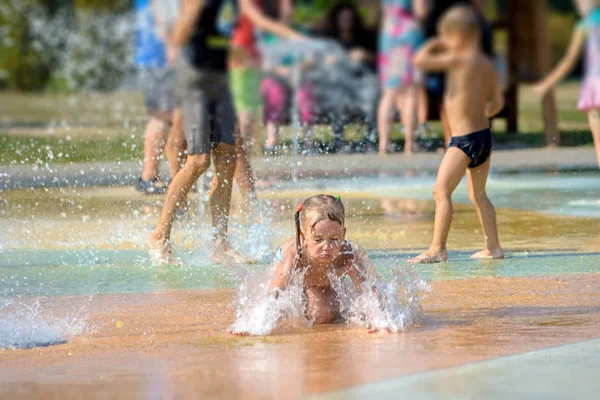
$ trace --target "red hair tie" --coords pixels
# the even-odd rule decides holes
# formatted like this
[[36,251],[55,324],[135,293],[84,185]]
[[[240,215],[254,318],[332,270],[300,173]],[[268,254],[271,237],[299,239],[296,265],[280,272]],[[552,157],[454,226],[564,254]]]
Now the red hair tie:
[[299,213],[301,212],[303,208],[303,204],[301,203],[297,205],[296,211]]

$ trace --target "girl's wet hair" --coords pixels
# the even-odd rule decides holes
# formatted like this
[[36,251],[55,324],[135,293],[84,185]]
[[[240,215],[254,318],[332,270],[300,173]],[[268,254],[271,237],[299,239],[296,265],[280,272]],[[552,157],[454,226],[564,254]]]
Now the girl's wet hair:
[[335,221],[344,227],[345,221],[345,210],[340,197],[321,194],[308,198],[298,205],[295,216],[297,260],[301,258],[301,243],[300,239],[301,227],[307,227],[311,229],[319,222],[323,220],[330,220]]

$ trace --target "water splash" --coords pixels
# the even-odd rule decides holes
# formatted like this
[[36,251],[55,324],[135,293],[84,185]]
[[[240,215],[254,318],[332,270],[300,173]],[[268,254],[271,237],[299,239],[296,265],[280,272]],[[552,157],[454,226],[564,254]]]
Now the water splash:
[[251,273],[238,266],[237,272],[240,279],[237,289],[238,295],[236,307],[236,319],[233,325],[229,328],[230,332],[254,335],[267,335],[273,332],[277,327],[309,327],[312,323],[305,317],[304,306],[304,292],[302,283],[303,277],[301,271],[294,271],[290,280],[290,284],[286,290],[277,292],[277,296],[268,294],[268,289],[270,272],[266,274],[257,272]]
[[41,304],[40,297],[31,302],[14,301],[16,299],[0,299],[0,349],[25,349],[43,346],[48,346],[65,343],[75,336],[81,334],[86,327],[87,315],[85,306],[74,313],[65,313],[61,315],[53,315],[51,311]]
[[[430,289],[425,280],[421,278],[408,266],[401,268],[389,266],[394,269],[391,278],[386,280],[378,276],[365,251],[360,246],[354,246],[356,257],[355,267],[360,264],[367,268],[365,279],[359,292],[348,278],[336,276],[334,272],[328,273],[329,280],[338,297],[342,317],[348,323],[363,326],[370,330],[384,330],[392,332],[399,332],[421,322],[423,314],[421,304],[421,300]],[[284,291],[278,291],[276,296],[268,293],[269,278],[264,274],[252,274],[240,269],[239,276],[241,282],[238,287],[238,295],[236,305],[236,320],[230,328],[231,333],[243,333],[253,335],[266,335],[281,327],[311,326],[312,322],[305,317],[305,300],[303,280],[303,271],[298,270],[294,271],[289,285]]]

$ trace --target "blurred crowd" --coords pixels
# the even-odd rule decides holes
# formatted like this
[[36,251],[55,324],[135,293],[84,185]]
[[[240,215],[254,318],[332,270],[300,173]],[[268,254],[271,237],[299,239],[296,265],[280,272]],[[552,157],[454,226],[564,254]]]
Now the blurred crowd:
[[[279,137],[282,126],[296,123],[295,134],[302,135],[301,152],[308,155],[323,152],[378,152],[384,154],[401,150],[408,154],[424,150],[417,139],[432,137],[427,121],[432,117],[443,121],[445,143],[451,135],[445,123],[443,105],[444,79],[442,74],[424,75],[413,67],[412,56],[429,37],[436,35],[436,24],[445,10],[458,3],[470,3],[480,16],[483,50],[492,56],[492,44],[490,28],[484,17],[484,0],[412,0],[332,1],[317,22],[309,26],[294,25],[294,0],[248,0],[266,17],[290,27],[299,36],[290,38],[259,28],[244,16],[234,17],[235,7],[220,7],[222,15],[214,16],[218,29],[229,32],[227,68],[229,89],[237,118],[239,156],[237,174],[246,175],[237,180],[242,187],[252,180],[248,154],[258,151],[272,155],[283,149]],[[177,47],[171,39],[185,0],[136,0],[136,62],[149,116],[145,139],[144,167],[138,185],[139,190],[146,193],[156,193],[166,190],[168,183],[158,178],[158,163],[164,150],[169,162],[171,179],[183,165],[186,152],[185,126],[181,111],[181,90],[176,90],[177,76],[186,72],[176,64],[187,57],[190,45]],[[329,127],[333,140],[315,145],[312,133],[316,125]],[[396,120],[401,122],[404,144],[399,146],[389,139]],[[360,140],[347,140],[345,130],[349,125],[360,132]],[[259,146],[254,146],[263,126],[266,132],[266,140]],[[365,9],[370,10],[375,17],[367,22]],[[207,4],[223,2],[212,0]]]

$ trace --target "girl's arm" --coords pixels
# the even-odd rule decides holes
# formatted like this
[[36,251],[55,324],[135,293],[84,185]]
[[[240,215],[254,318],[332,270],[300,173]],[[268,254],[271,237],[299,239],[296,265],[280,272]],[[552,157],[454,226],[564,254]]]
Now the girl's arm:
[[459,58],[448,51],[444,43],[440,39],[434,38],[431,39],[414,55],[413,62],[416,67],[422,70],[431,71],[446,71],[456,66],[459,62]]
[[254,4],[254,0],[240,0],[240,8],[242,13],[257,27],[264,30],[285,38],[292,39],[303,39],[304,36],[285,25],[278,22],[268,17]]
[[583,47],[586,35],[585,29],[578,26],[573,35],[568,49],[566,54],[552,72],[545,78],[534,86],[533,91],[541,95],[544,95],[566,76],[572,69],[576,62]]
[[282,247],[283,261],[276,258],[274,262],[275,269],[269,283],[268,292],[269,294],[274,293],[278,290],[284,290],[289,284],[293,269],[295,257],[297,252],[295,248],[295,240],[290,240]]

